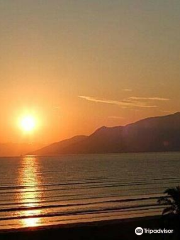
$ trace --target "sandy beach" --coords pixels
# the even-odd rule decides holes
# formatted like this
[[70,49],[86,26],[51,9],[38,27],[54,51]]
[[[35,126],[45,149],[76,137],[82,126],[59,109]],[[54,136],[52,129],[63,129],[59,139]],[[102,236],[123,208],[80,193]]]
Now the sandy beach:
[[5,231],[0,231],[0,239],[5,239],[9,240],[13,239],[27,239],[25,240],[34,239],[32,240],[41,239],[45,240],[47,239],[51,239],[82,240],[119,240],[148,239],[178,239],[172,234],[144,234],[138,237],[135,233],[135,228],[140,227],[150,229],[164,229],[164,226],[161,215],[156,217],[147,217],[123,220],[103,221],[86,224],[74,224],[53,226],[33,228],[26,228],[17,230]]

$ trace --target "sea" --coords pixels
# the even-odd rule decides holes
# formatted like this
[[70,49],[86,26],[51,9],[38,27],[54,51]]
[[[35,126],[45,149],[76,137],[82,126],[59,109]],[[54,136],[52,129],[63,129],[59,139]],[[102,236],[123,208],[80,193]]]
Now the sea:
[[150,153],[102,154],[80,155],[64,155],[49,157],[28,156],[18,157],[6,157],[0,158],[0,230],[4,230],[31,227],[78,223],[88,223],[98,221],[123,219],[147,216],[161,215],[163,207],[156,202],[167,188],[178,186],[180,183],[180,153]]

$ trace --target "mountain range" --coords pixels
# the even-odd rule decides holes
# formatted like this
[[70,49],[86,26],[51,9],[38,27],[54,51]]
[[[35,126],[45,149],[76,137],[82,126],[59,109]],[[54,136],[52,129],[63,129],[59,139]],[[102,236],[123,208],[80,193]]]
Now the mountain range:
[[55,143],[33,152],[31,154],[44,156],[43,155],[73,154],[105,153],[114,153],[137,152],[152,152],[175,151],[180,151],[180,112],[166,116],[154,117],[144,119],[139,121],[125,126],[107,127],[104,126],[96,130],[95,132],[88,136],[78,136]]

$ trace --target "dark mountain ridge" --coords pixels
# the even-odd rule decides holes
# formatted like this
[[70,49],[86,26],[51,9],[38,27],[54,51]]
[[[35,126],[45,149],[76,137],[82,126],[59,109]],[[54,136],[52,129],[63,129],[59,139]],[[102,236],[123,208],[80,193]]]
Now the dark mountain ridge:
[[56,155],[60,154],[62,150],[70,145],[74,144],[75,143],[79,142],[85,139],[88,136],[81,135],[77,135],[79,136],[75,136],[69,139],[66,139],[59,142],[54,143],[50,145],[44,147],[40,149],[30,153],[30,154],[35,155],[41,155],[45,156],[50,155]]
[[[107,127],[102,127],[96,130],[94,133],[87,137],[85,137],[79,141],[72,142],[66,146],[63,146],[63,148],[57,148],[55,153],[49,151],[49,154],[75,154],[98,153],[112,153],[135,152],[150,152],[173,151],[180,151],[180,113],[176,113],[171,115],[158,117],[153,117],[145,119],[139,121],[125,126]],[[40,155],[43,155],[43,152],[39,150]],[[51,148],[52,145],[50,146],[45,149]]]

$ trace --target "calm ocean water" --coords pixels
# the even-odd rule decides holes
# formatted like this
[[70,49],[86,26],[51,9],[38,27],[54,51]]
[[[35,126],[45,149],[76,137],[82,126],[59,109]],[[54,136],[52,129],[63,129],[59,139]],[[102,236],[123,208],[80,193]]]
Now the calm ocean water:
[[166,188],[179,185],[180,181],[180,176],[179,172],[180,166],[180,153],[142,153],[140,154],[119,154],[97,155],[64,155],[56,157],[38,157],[32,156],[12,158],[0,158],[0,229],[40,226],[48,225],[95,221],[100,220],[119,219],[132,217],[145,216],[160,214],[162,210],[157,204],[157,197],[161,195]]

